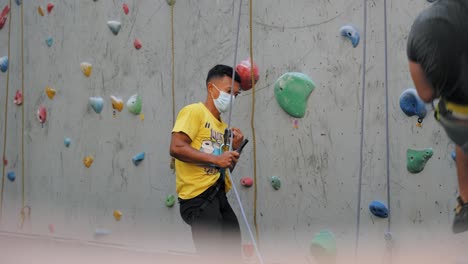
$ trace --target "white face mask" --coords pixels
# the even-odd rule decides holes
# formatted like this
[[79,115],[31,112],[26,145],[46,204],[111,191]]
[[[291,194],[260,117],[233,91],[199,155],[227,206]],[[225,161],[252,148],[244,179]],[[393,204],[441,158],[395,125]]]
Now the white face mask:
[[[212,83],[213,85],[220,93],[219,97],[216,99],[215,100],[212,96],[215,106],[220,113],[224,113],[228,111],[231,103],[231,95],[223,91],[219,90],[217,86]],[[234,101],[234,96],[232,99],[232,104]]]

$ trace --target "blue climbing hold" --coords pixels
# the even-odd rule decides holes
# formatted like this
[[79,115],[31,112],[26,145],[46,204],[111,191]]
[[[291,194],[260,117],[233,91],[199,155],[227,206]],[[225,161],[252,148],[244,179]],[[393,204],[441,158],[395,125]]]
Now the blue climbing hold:
[[12,182],[14,182],[16,178],[15,173],[14,171],[10,171],[9,173],[8,171],[7,178]]
[[454,161],[456,161],[456,152],[454,151],[452,151],[451,156]]
[[426,106],[422,99],[417,95],[417,91],[413,88],[409,88],[404,91],[400,96],[399,103],[400,103],[400,107],[404,113],[408,116],[412,116],[416,115],[420,118],[424,118],[426,116],[427,112]]
[[69,147],[71,143],[71,139],[67,137],[67,138],[64,139],[64,145],[68,148]]
[[51,47],[53,44],[53,38],[51,37],[49,37],[46,39],[46,43],[48,47]]
[[89,103],[91,107],[95,112],[99,114],[102,111],[103,107],[104,101],[102,97],[90,97],[89,99]]
[[371,213],[378,217],[383,218],[387,218],[388,216],[388,209],[384,203],[377,201],[372,201],[369,206],[369,211],[370,209]]
[[132,160],[135,166],[137,166],[144,160],[145,156],[145,152],[141,152],[137,154],[132,158]]
[[4,56],[0,58],[0,69],[2,72],[6,72],[8,69],[8,56]]
[[354,48],[359,44],[360,39],[360,35],[357,29],[353,26],[349,25],[346,25],[340,28],[340,34],[350,40]]
[[15,0],[16,3],[19,7],[22,3],[22,0]]

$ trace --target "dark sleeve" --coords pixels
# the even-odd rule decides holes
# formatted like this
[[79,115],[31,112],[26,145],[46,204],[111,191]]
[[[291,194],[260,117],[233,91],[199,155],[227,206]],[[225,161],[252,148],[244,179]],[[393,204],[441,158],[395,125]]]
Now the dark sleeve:
[[407,53],[408,59],[416,63],[420,64],[426,76],[432,85],[437,91],[441,92],[445,89],[450,89],[458,79],[460,59],[460,57],[463,52],[463,42],[448,14],[445,14],[443,9],[437,8],[424,10],[418,17],[413,24],[408,38],[407,47]]

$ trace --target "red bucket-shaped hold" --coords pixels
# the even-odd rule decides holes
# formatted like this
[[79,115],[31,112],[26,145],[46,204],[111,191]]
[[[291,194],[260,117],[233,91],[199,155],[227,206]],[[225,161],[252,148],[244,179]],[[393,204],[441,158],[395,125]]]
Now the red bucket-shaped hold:
[[249,177],[243,177],[240,181],[241,185],[245,187],[251,187],[253,184],[253,179]]
[[[244,90],[249,90],[252,88],[251,67],[250,58],[247,59],[242,61],[236,66],[236,70],[239,75],[241,79],[241,88]],[[253,68],[255,83],[257,83],[259,79],[259,70],[257,66],[254,61],[253,66]]]

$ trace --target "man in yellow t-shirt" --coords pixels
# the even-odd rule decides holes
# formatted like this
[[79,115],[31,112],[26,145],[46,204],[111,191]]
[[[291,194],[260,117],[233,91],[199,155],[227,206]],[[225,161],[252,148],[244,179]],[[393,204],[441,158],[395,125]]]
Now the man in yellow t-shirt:
[[[188,105],[180,110],[173,128],[170,149],[171,156],[175,158],[176,188],[180,205],[180,213],[184,221],[191,226],[193,240],[198,253],[205,257],[221,257],[224,261],[227,259],[239,264],[241,253],[241,238],[238,220],[227,199],[226,194],[230,189],[231,185],[228,169],[233,167],[238,161],[239,153],[235,151],[223,151],[225,144],[229,142],[229,138],[225,138],[226,123],[221,120],[221,113],[228,112],[234,99],[240,92],[240,77],[236,71],[234,87],[232,87],[233,68],[225,65],[217,65],[209,71],[206,81],[207,96],[205,101]],[[238,128],[232,128],[233,137],[232,150],[238,149],[243,139],[243,134]]]

